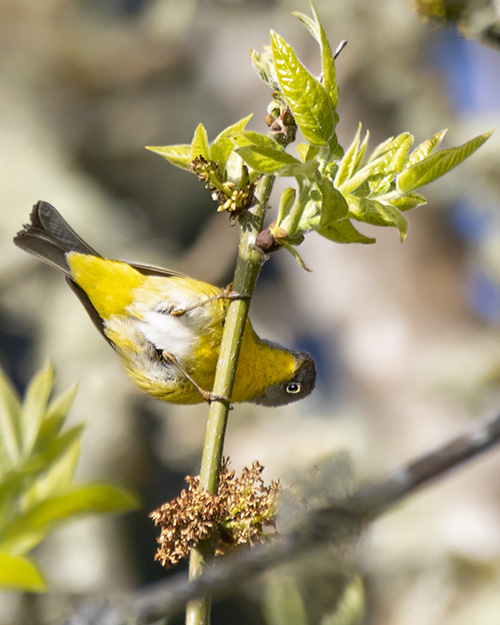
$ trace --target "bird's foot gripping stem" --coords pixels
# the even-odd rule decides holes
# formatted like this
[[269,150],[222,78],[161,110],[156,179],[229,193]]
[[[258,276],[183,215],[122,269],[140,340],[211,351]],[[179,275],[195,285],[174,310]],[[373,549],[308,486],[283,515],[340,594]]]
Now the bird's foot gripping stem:
[[174,309],[169,313],[173,316],[177,317],[182,316],[188,312],[205,305],[220,299],[226,299],[230,301],[240,299],[248,299],[250,296],[247,294],[242,294],[232,290],[232,284],[229,284],[226,288],[216,295],[201,301],[188,307],[180,309]]
[[209,404],[215,401],[219,401],[227,405],[230,411],[233,407],[229,398],[217,394],[202,388],[192,377],[179,362],[175,356],[169,352],[164,350],[162,353],[163,358],[174,365],[196,389],[200,394]]

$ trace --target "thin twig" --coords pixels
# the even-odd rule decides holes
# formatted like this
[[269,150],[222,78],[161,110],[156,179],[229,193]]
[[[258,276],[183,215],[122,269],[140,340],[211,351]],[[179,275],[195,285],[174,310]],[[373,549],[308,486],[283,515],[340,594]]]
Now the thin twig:
[[341,40],[341,41],[338,45],[334,53],[333,57],[336,59],[347,44],[348,43],[347,40]]

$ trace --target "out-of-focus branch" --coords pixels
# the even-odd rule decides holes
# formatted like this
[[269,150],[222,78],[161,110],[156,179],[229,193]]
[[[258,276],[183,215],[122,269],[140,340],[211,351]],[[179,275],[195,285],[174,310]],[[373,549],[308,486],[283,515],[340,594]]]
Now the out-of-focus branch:
[[365,485],[359,488],[348,503],[349,506],[356,508],[368,518],[375,518],[388,508],[427,483],[442,477],[449,471],[456,468],[464,462],[473,458],[497,445],[500,441],[500,414],[495,419],[478,427],[471,432],[455,438],[449,443],[427,454],[395,471],[385,479]]
[[135,596],[134,607],[141,621],[146,623],[170,616],[182,609],[187,601],[207,593],[225,593],[241,585],[256,575],[295,557],[325,541],[340,542],[355,537],[366,522],[372,521],[398,502],[435,479],[441,478],[449,471],[500,443],[500,416],[470,432],[459,437],[395,471],[386,478],[363,485],[348,498],[336,501],[325,507],[307,511],[297,522],[294,528],[270,545],[257,547],[218,562],[216,567],[207,568],[202,576],[189,583],[183,576],[141,591]]

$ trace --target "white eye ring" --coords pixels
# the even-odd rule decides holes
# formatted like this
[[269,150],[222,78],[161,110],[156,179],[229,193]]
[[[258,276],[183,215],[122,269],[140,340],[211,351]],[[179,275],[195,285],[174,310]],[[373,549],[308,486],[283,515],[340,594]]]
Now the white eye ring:
[[295,394],[300,393],[301,389],[301,384],[297,382],[293,382],[288,384],[286,388],[286,392],[290,394]]

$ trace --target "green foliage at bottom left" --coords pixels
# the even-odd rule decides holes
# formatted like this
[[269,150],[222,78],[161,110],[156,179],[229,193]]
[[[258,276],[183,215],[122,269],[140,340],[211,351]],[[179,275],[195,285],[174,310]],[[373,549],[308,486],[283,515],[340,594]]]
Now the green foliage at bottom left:
[[42,571],[27,554],[59,525],[79,515],[94,513],[119,513],[138,507],[137,498],[129,492],[109,484],[91,484],[77,485],[73,482],[80,451],[80,442],[83,426],[62,429],[76,392],[75,387],[51,399],[54,373],[52,367],[48,366],[34,376],[22,400],[0,368],[0,589],[42,592],[46,590],[46,582]]

